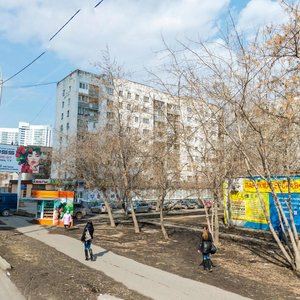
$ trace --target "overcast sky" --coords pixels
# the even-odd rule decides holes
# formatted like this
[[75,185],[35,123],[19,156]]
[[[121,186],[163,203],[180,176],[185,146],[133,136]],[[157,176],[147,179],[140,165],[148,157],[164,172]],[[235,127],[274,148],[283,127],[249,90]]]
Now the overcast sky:
[[[253,31],[254,27],[283,18],[283,13],[277,1],[266,0],[105,0],[96,8],[93,8],[100,0],[0,0],[0,68],[3,80],[8,79],[44,51],[48,52],[23,72],[5,83],[0,108],[0,127],[17,127],[19,120],[33,124],[54,124],[54,119],[56,84],[43,85],[34,87],[23,87],[29,85],[35,85],[60,81],[71,72],[78,68],[93,72],[100,72],[92,65],[101,60],[103,51],[108,47],[112,56],[128,71],[132,72],[134,81],[142,82],[146,80],[145,68],[154,68],[161,63],[158,51],[163,49],[162,36],[172,46],[175,40],[194,39],[214,39],[217,34],[217,26],[222,26],[229,9],[235,17],[239,29],[248,32]],[[49,42],[50,38],[78,9],[82,9],[53,40]]]

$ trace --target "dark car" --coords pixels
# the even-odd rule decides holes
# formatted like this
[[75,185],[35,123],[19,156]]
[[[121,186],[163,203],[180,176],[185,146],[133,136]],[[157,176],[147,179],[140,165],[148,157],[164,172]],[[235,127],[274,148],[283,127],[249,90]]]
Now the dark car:
[[[152,211],[151,210],[151,208],[150,204],[144,201],[137,201],[133,202],[134,211],[137,213],[148,212]],[[131,213],[131,208],[129,205],[127,208],[127,212],[130,213]]]
[[83,218],[83,217],[88,214],[87,213],[85,208],[82,203],[74,203],[73,206],[74,207],[73,214],[74,217],[79,220]]
[[17,209],[17,194],[15,193],[0,193],[0,214],[2,214],[2,216],[9,216],[9,214],[15,212]]
[[180,208],[187,209],[194,209],[196,208],[196,204],[192,202],[191,202],[188,200],[181,200],[181,205],[182,207]]

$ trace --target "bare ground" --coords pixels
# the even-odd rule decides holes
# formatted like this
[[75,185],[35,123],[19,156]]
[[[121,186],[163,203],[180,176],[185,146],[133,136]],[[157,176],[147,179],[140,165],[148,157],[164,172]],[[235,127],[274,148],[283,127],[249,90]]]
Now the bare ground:
[[[128,257],[145,264],[189,278],[219,287],[253,299],[300,299],[300,280],[291,270],[287,268],[276,245],[270,243],[263,244],[246,241],[238,241],[222,237],[218,251],[213,257],[213,261],[216,266],[212,273],[207,273],[199,265],[201,259],[196,250],[200,232],[174,228],[168,229],[170,240],[165,241],[157,226],[143,225],[141,234],[135,234],[132,225],[119,225],[114,229],[105,224],[100,224],[96,219],[94,243],[112,252]],[[0,255],[10,262],[14,267],[11,273],[11,278],[29,299],[94,299],[101,293],[108,293],[126,299],[148,299],[105,276],[102,272],[97,272],[36,241],[18,234],[14,230],[5,231],[0,229]],[[67,231],[62,228],[49,228],[52,233],[69,235],[77,239],[81,236],[83,224],[79,224],[72,229]],[[169,220],[174,223],[192,226],[200,223],[197,217],[191,218],[182,217]],[[236,231],[234,233],[241,236],[245,235],[244,231]],[[268,235],[258,234],[261,239],[268,239]]]

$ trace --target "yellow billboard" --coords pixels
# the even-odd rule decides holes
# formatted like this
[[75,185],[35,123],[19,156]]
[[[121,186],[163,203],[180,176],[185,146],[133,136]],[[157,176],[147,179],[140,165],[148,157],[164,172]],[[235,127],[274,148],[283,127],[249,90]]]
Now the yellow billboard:
[[[267,224],[267,222],[257,193],[234,192],[230,192],[230,204],[231,218],[237,220],[252,222],[258,222],[263,224]],[[262,198],[265,204],[268,215],[270,214],[269,205],[269,201],[268,194],[261,193]]]
[[[288,181],[286,180],[274,180],[273,179],[272,184],[276,193],[288,193]],[[261,193],[267,193],[271,192],[271,189],[268,183],[264,180],[256,180],[256,183]],[[243,179],[243,191],[248,192],[256,192],[256,189],[253,181],[249,179],[245,179],[244,181]],[[293,193],[299,193],[300,191],[300,179],[295,179],[290,181],[290,192]]]

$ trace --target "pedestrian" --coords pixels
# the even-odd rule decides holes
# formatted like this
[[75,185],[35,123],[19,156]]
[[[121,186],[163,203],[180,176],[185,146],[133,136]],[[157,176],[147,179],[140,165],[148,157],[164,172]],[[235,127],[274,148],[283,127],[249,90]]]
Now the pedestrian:
[[211,257],[210,259],[211,253],[212,243],[213,241],[211,233],[210,233],[207,224],[204,228],[201,236],[200,239],[198,250],[199,253],[202,253],[203,259],[203,264],[204,270],[212,271],[212,266]]
[[66,229],[71,227],[72,219],[72,217],[69,211],[66,211],[66,212],[63,217],[62,220],[63,223],[65,228]]
[[85,258],[85,260],[89,260],[89,255],[90,253],[90,258],[92,262],[94,259],[93,252],[91,246],[93,238],[94,231],[94,227],[92,221],[88,221],[84,228],[81,240],[84,244]]

